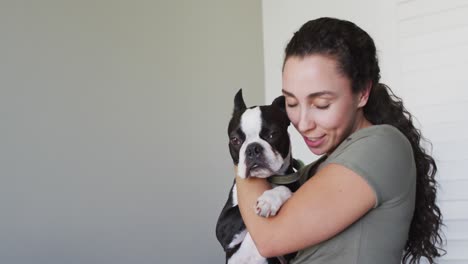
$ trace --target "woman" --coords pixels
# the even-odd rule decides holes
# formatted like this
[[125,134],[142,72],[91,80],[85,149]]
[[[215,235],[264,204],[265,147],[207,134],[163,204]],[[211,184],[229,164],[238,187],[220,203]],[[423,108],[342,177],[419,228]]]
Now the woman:
[[427,258],[431,264],[443,251],[436,245],[442,243],[440,228],[442,224],[441,212],[435,203],[436,193],[436,182],[434,178],[437,168],[433,158],[420,146],[421,134],[413,125],[411,116],[405,109],[400,99],[395,96],[387,86],[379,83],[380,75],[375,46],[370,36],[351,22],[330,18],[320,18],[306,23],[293,36],[286,48],[283,69],[283,94],[286,99],[286,109],[291,122],[303,137],[310,150],[317,155],[324,155],[317,161],[301,170],[303,184],[283,206],[276,216],[268,218],[257,216],[252,208],[260,194],[272,187],[263,179],[236,177],[239,207],[248,230],[262,255],[268,257],[299,251],[292,263],[370,263],[374,264],[417,263],[422,258]]

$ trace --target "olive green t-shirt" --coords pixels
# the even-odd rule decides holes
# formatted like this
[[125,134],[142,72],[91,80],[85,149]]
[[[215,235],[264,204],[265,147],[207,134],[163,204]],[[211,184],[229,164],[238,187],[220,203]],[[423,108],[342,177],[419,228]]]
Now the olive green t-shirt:
[[306,181],[318,170],[331,163],[343,165],[355,172],[365,179],[376,194],[377,200],[374,208],[346,229],[332,238],[300,251],[291,263],[297,264],[397,264],[401,262],[403,249],[407,240],[410,225],[414,210],[416,186],[416,168],[411,145],[407,138],[395,127],[388,125],[376,125],[356,131],[346,139],[327,157],[323,157],[317,161],[303,168],[300,172],[302,182]]

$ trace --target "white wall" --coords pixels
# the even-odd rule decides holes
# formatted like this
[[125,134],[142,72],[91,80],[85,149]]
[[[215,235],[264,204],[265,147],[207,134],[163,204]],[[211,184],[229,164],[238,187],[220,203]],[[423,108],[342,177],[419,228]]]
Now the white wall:
[[[447,247],[448,253],[440,262],[453,264],[468,263],[468,191],[468,176],[467,172],[468,154],[468,73],[468,18],[468,2],[461,0],[440,1],[436,0],[418,0],[390,1],[386,0],[326,1],[277,1],[263,0],[263,22],[264,36],[266,101],[270,102],[281,91],[281,70],[284,48],[294,32],[308,20],[324,16],[328,16],[351,20],[364,29],[374,38],[379,54],[383,82],[390,86],[396,94],[402,97],[407,108],[417,118],[416,123],[422,129],[423,133],[433,144],[433,154],[437,161],[439,169],[437,177],[440,184],[439,201],[447,227],[445,231],[448,243]],[[317,158],[309,152],[295,130],[291,129],[295,156],[308,162]]]
[[263,65],[260,1],[179,0],[175,1],[75,0],[1,0],[0,8],[0,264],[75,264],[224,263],[224,253],[215,236],[215,224],[227,197],[234,175],[228,148],[227,125],[232,112],[234,92],[243,87],[247,104],[259,104],[263,98]]
[[468,177],[468,77],[466,73],[468,68],[468,2],[457,0],[438,1],[434,0],[397,1],[397,14],[395,19],[398,25],[398,54],[401,78],[401,93],[410,112],[417,116],[424,135],[433,142],[433,152],[439,166],[438,179],[440,184],[439,201],[447,227],[445,231],[447,238],[447,254],[440,263],[468,263]]

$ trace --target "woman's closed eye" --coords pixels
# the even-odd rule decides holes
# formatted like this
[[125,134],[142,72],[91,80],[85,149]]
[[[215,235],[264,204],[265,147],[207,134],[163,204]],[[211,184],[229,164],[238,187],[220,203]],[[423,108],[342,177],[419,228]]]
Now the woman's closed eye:
[[330,105],[331,104],[327,104],[325,105],[315,105],[316,108],[322,110],[328,109]]
[[298,101],[290,98],[286,99],[286,106],[289,107],[294,107],[298,105]]

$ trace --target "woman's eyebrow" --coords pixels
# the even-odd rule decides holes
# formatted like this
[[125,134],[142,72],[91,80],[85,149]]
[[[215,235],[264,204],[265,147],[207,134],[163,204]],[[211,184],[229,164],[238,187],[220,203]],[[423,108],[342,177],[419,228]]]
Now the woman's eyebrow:
[[283,95],[290,97],[296,97],[291,93],[289,92],[284,90],[283,88],[282,91]]
[[[320,92],[315,92],[308,95],[307,98],[310,99],[314,99],[314,98],[326,95],[331,96],[335,96],[337,95],[333,92],[329,91],[318,91]],[[293,94],[289,92],[282,89],[282,93],[286,96],[292,97],[296,97]]]
[[334,97],[336,96],[336,93],[329,91],[322,91],[318,92],[312,93],[307,96],[309,99],[313,99],[317,97],[325,96],[329,96]]

